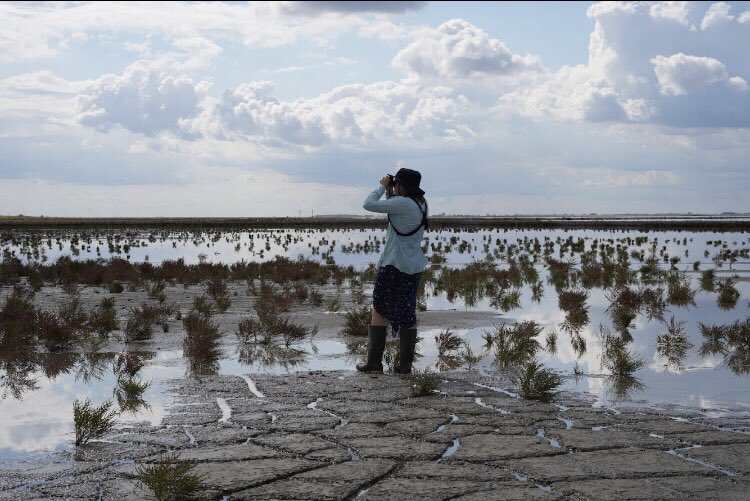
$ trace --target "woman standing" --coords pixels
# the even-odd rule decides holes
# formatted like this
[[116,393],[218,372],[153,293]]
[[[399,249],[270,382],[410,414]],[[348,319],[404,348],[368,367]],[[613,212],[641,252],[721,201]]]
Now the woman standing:
[[[394,334],[398,333],[400,340],[399,364],[393,370],[398,373],[409,375],[413,361],[417,336],[416,321],[416,302],[421,274],[428,262],[421,249],[421,243],[424,232],[427,228],[427,203],[424,197],[425,192],[420,189],[421,174],[414,170],[402,168],[393,176],[384,176],[380,181],[380,186],[369,195],[362,206],[369,211],[388,214],[388,225],[385,248],[378,262],[378,272],[374,287],[372,312],[368,335],[368,348],[367,361],[356,365],[358,371],[369,373],[383,373],[382,359],[386,338],[386,321],[390,321]],[[380,199],[386,193],[386,199]]]

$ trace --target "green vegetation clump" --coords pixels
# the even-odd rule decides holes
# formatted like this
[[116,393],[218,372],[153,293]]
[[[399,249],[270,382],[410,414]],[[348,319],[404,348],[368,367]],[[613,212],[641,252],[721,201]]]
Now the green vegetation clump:
[[149,298],[157,301],[162,304],[166,299],[166,294],[164,293],[165,285],[164,281],[159,280],[151,286],[146,282],[145,287]]
[[490,303],[491,306],[499,309],[506,313],[515,309],[520,308],[521,291],[518,289],[507,290],[503,289],[497,296],[493,297]]
[[645,360],[634,355],[628,350],[626,343],[621,336],[612,334],[604,327],[600,325],[600,338],[602,342],[602,351],[601,358],[602,366],[616,376],[630,376],[645,365]]
[[667,359],[667,364],[679,368],[682,366],[682,360],[686,357],[687,353],[694,345],[689,341],[684,329],[685,321],[678,321],[672,316],[669,323],[667,323],[667,331],[657,336],[657,353],[661,356]]
[[467,366],[468,370],[472,370],[475,365],[481,360],[482,356],[480,353],[475,353],[471,347],[470,343],[467,340],[462,343],[463,348],[459,354],[462,360]]
[[562,384],[563,379],[560,375],[551,370],[546,368],[539,361],[529,361],[516,376],[515,378],[518,385],[520,394],[523,398],[545,402],[549,402],[554,396],[558,387]]
[[671,273],[667,279],[668,289],[667,287],[668,303],[680,307],[685,307],[691,305],[695,306],[695,299],[696,291],[691,286],[690,279],[682,274],[676,273]]
[[219,346],[220,336],[217,324],[213,323],[210,319],[195,311],[191,311],[182,320],[186,333],[183,343],[183,353],[190,361],[193,368],[193,372],[202,372],[212,370],[221,354]]
[[151,338],[154,324],[164,324],[172,311],[168,306],[158,305],[158,306],[143,302],[141,307],[132,309],[124,330],[127,342],[134,341],[147,340]]
[[91,439],[100,437],[114,426],[118,412],[113,409],[112,401],[106,401],[97,407],[93,406],[88,397],[82,404],[76,399],[74,403],[74,407],[75,447],[82,446],[88,443]]
[[517,365],[522,365],[533,359],[537,352],[542,347],[536,338],[544,328],[534,321],[530,320],[521,322],[513,325],[501,324],[496,326],[494,333],[487,333],[485,339],[488,347],[494,347],[496,362],[503,368]]
[[459,349],[462,344],[461,338],[455,334],[448,328],[447,328],[434,337],[438,351],[438,356],[444,356]]
[[341,333],[348,336],[368,336],[368,327],[371,321],[371,308],[365,305],[358,308],[357,309],[347,310],[345,317],[345,323]]
[[226,312],[231,305],[231,300],[228,294],[228,287],[225,281],[217,277],[215,277],[207,282],[207,294],[214,300],[216,307],[219,312]]
[[99,305],[100,306],[89,315],[89,329],[102,337],[119,328],[119,324],[117,320],[113,297],[103,298]]
[[438,389],[440,380],[438,373],[430,371],[428,367],[422,371],[418,370],[413,370],[409,377],[409,382],[411,383],[412,395],[417,397],[430,395]]
[[712,292],[715,287],[716,274],[715,269],[708,269],[702,272],[700,281],[702,289],[707,292]]
[[119,378],[114,391],[114,395],[117,401],[121,413],[128,412],[134,414],[138,413],[142,409],[151,408],[143,397],[144,392],[152,385],[149,381],[137,381],[132,378]]
[[730,370],[740,375],[750,374],[750,317],[745,320],[723,325],[715,325],[709,326],[699,322],[699,328],[705,340],[699,350],[700,356],[723,355],[725,363]]
[[718,286],[717,304],[721,310],[732,310],[736,305],[741,295],[735,286],[735,280],[730,278],[721,282]]
[[203,477],[192,473],[196,463],[189,461],[178,461],[178,455],[174,453],[162,457],[159,462],[152,465],[140,465],[136,466],[135,478],[151,490],[158,501],[177,501],[190,499],[206,489]]

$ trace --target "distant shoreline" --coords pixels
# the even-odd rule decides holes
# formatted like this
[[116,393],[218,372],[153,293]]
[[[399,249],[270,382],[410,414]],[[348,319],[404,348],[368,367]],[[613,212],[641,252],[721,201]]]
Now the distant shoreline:
[[[750,231],[750,216],[744,214],[692,215],[600,215],[578,216],[435,216],[430,218],[429,224],[431,229],[474,228],[540,229],[614,229],[659,230],[726,231]],[[197,228],[245,229],[332,228],[385,228],[385,218],[369,216],[264,217],[253,218],[241,217],[187,217],[181,218],[159,217],[110,217],[92,218],[13,216],[0,216],[0,230],[23,229],[40,230],[50,228],[90,229],[99,228]]]

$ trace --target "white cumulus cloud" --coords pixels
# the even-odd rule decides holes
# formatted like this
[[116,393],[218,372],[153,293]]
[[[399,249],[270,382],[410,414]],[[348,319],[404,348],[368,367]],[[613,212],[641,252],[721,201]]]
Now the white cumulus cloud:
[[712,4],[701,22],[701,29],[704,30],[716,27],[733,20],[734,16],[730,15],[731,6],[725,2],[718,2],[713,4]]
[[417,140],[421,142],[433,140],[452,142],[472,138],[472,130],[460,119],[468,106],[467,99],[444,87],[422,87],[413,82],[386,82],[367,84],[356,84],[341,86],[314,98],[283,101],[274,97],[272,82],[249,82],[224,92],[219,100],[207,100],[202,114],[194,119],[181,121],[182,128],[190,134],[227,139],[235,138],[279,147],[288,144],[304,147],[320,146],[328,143],[362,145],[372,145],[386,139],[401,141]]
[[667,57],[659,55],[650,60],[654,66],[654,71],[658,81],[660,92],[664,94],[680,95],[687,94],[705,87],[713,83],[724,81],[728,78],[725,66],[719,60],[709,57],[700,57],[678,53]]
[[[617,122],[653,122],[679,127],[750,126],[750,116],[744,111],[750,107],[750,99],[745,91],[750,73],[750,60],[736,48],[750,44],[750,33],[742,24],[725,22],[731,18],[729,5],[721,2],[710,5],[687,2],[603,2],[592,5],[586,13],[596,23],[590,37],[588,63],[583,65],[565,66],[553,73],[541,74],[535,79],[499,96],[500,109],[539,119],[550,116],[557,119]],[[704,29],[696,29],[702,20]]]
[[748,90],[748,84],[746,80],[741,77],[737,76],[733,76],[728,79],[727,82],[730,86],[738,90],[744,91]]
[[175,74],[173,62],[166,60],[149,61],[140,60],[127,67],[122,75],[108,74],[88,83],[81,89],[79,97],[79,120],[81,124],[103,130],[107,130],[116,126],[147,135],[151,135],[164,130],[176,130],[179,119],[193,117],[198,111],[198,105],[210,85],[206,82],[195,82],[185,75]]
[[674,21],[685,26],[690,26],[689,15],[689,2],[685,1],[662,1],[658,2],[654,2],[649,9],[649,14],[654,18],[659,18]]
[[480,28],[462,19],[452,19],[442,24],[433,30],[421,32],[415,40],[397,54],[393,61],[395,66],[407,72],[421,77],[466,78],[481,76],[506,76],[526,72],[537,72],[542,70],[539,58],[530,55],[522,56],[513,53],[502,41],[491,37]]

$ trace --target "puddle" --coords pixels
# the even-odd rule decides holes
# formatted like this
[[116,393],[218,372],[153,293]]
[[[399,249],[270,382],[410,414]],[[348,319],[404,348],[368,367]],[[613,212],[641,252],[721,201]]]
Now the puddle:
[[219,420],[219,422],[224,422],[224,423],[228,422],[231,417],[231,409],[224,398],[218,397],[217,400],[217,404],[220,408],[222,412],[222,416]]
[[573,421],[559,417],[557,419],[564,423],[565,425],[565,429],[571,429],[573,426]]
[[737,473],[730,470],[724,469],[707,462],[681,454],[681,451],[689,450],[698,448],[702,447],[699,445],[695,445],[690,447],[681,449],[672,449],[666,452],[669,454],[677,457],[684,460],[698,464],[702,466],[719,472],[727,476],[732,477],[737,477]]
[[510,411],[497,407],[493,407],[484,403],[480,397],[475,397],[475,404],[495,411],[505,415],[510,414]]
[[557,440],[550,438],[545,436],[545,433],[543,428],[539,428],[537,432],[536,436],[542,438],[549,443],[549,445],[555,448],[561,448],[561,446]]
[[[568,230],[483,230],[429,232],[428,247],[439,246],[444,252],[446,269],[455,269],[490,256],[498,268],[509,269],[509,257],[517,262],[520,255],[529,255],[538,243],[535,269],[544,294],[535,297],[529,282],[509,287],[520,291],[518,306],[504,311],[488,297],[473,297],[428,286],[424,302],[428,310],[491,311],[497,322],[536,320],[545,330],[536,338],[542,346],[537,359],[564,376],[563,390],[585,395],[593,405],[620,415],[618,408],[652,406],[680,406],[703,409],[708,417],[750,414],[750,386],[747,373],[732,369],[720,355],[700,356],[703,339],[698,324],[726,324],[749,317],[750,261],[741,257],[717,266],[714,255],[750,246],[747,233]],[[59,231],[2,235],[0,248],[24,260],[50,264],[62,255],[78,260],[114,257],[157,264],[165,260],[183,259],[187,263],[225,263],[269,261],[277,256],[295,256],[322,261],[327,255],[340,265],[351,265],[360,270],[377,261],[385,231],[279,230],[244,232],[167,231],[153,233],[112,229],[94,233]],[[586,289],[586,322],[572,334],[563,329],[570,324],[543,258],[545,248],[550,247],[549,256],[581,269],[581,252],[596,248],[603,254],[605,244],[613,251],[612,262],[617,260],[617,247],[627,247],[630,271],[638,271],[643,263],[634,257],[656,243],[661,269],[670,269],[667,257],[680,258],[673,265],[687,276],[696,290],[695,304],[682,307],[666,305],[664,322],[648,318],[640,311],[627,330],[633,340],[627,345],[644,363],[631,380],[613,380],[602,367],[603,348],[598,325],[612,326],[610,288],[584,287],[581,281],[565,285],[569,289]],[[24,364],[0,354],[0,459],[32,458],[39,451],[71,450],[73,440],[72,409],[74,400],[89,398],[94,405],[116,399],[118,382],[110,361],[97,354],[59,354]],[[290,372],[318,370],[351,370],[363,354],[337,337],[309,340],[269,353],[240,346],[229,333],[223,337],[222,357],[216,361],[215,374],[242,376],[252,396],[266,399],[251,377],[258,373],[285,374]],[[118,426],[141,422],[159,424],[171,402],[167,380],[184,377],[191,371],[181,349],[167,349],[150,353],[136,379],[151,383],[142,396],[146,405],[118,417]],[[446,358],[435,339],[444,329],[420,329],[419,357],[415,361],[415,369],[455,367],[465,371],[467,364],[457,351]],[[494,325],[471,329],[459,328],[445,324],[474,356],[473,371],[490,374],[495,370],[495,354],[485,349],[485,335]],[[700,272],[714,267],[718,279],[739,275],[735,287],[741,298],[734,307],[723,309],[717,304],[717,293],[700,290]],[[685,323],[685,339],[692,347],[678,357],[659,349],[655,341],[672,317]],[[474,383],[475,387],[493,391],[507,397],[521,398],[513,389]],[[231,410],[223,399],[217,399],[222,423],[231,420]],[[546,335],[556,331],[555,349],[546,350]],[[479,396],[474,403],[507,415],[509,411],[487,405]],[[344,419],[317,407],[318,400],[308,407],[342,419],[338,426],[347,425]],[[558,416],[569,430],[573,421]],[[748,434],[745,430],[720,429],[728,432]],[[563,413],[569,407],[552,403]]]
[[189,440],[190,445],[194,446],[198,444],[197,443],[196,440],[194,436],[189,430],[187,426],[184,426],[183,429]]
[[443,453],[441,457],[441,460],[449,457],[455,454],[459,448],[460,446],[460,440],[461,439],[458,438],[454,439],[453,444],[446,449]]
[[520,399],[521,397],[517,393],[497,387],[490,386],[479,383],[472,383],[472,385],[483,388],[491,390],[509,396],[513,398]]
[[244,375],[240,375],[246,382],[251,393],[257,397],[260,398],[265,398],[265,395],[258,390],[254,382],[248,376]]

